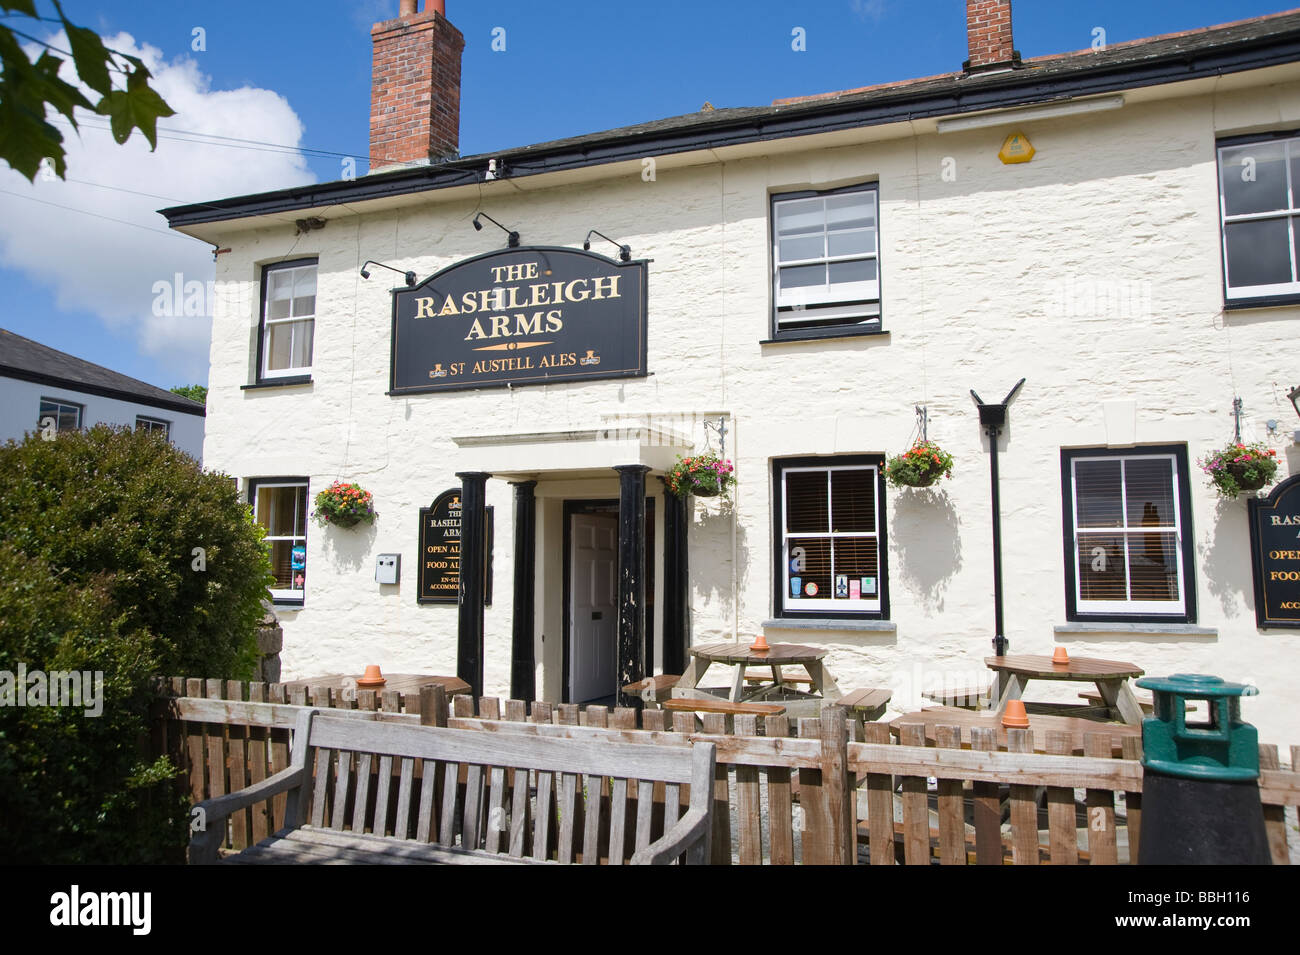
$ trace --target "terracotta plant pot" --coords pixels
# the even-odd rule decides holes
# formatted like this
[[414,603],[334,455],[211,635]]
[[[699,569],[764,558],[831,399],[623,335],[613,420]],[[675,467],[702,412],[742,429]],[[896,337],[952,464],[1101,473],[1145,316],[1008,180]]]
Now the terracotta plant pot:
[[1052,661],[1054,665],[1061,666],[1068,666],[1070,660],[1067,649],[1063,647],[1057,647],[1054,651]]
[[1002,725],[1006,728],[1029,728],[1029,722],[1023,701],[1014,699],[1007,702],[1002,719]]
[[381,669],[379,665],[367,665],[363,676],[357,680],[357,686],[364,688],[380,687],[386,684],[386,680],[381,673]]

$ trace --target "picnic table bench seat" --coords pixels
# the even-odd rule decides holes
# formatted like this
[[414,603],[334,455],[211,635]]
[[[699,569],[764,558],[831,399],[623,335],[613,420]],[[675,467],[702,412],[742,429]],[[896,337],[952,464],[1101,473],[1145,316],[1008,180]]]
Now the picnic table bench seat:
[[[715,745],[701,742],[679,747],[614,741],[590,742],[492,731],[346,719],[304,708],[294,727],[290,767],[256,784],[197,804],[195,816],[202,823],[191,839],[189,857],[191,864],[217,863],[231,815],[282,793],[287,795],[284,827],[268,839],[223,861],[242,864],[308,863],[339,864],[384,862],[446,864],[549,862],[555,846],[555,861],[594,864],[607,854],[611,863],[622,864],[626,844],[634,832],[633,864],[707,863],[710,852]],[[651,791],[657,782],[665,785],[663,835],[654,840]],[[379,769],[371,834],[365,832],[374,760]],[[689,784],[689,806],[678,819],[681,787]],[[390,813],[390,787],[400,773],[395,813]],[[629,792],[637,798],[635,818],[629,810]],[[418,794],[413,780],[417,765],[422,768]],[[608,848],[602,853],[602,833],[608,833]],[[349,785],[355,758],[355,792]]]
[[628,684],[622,687],[623,694],[640,698],[647,703],[660,704],[671,696],[672,690],[681,678],[681,674],[658,674]]
[[869,721],[874,721],[884,714],[886,708],[892,697],[892,690],[885,688],[860,688],[848,692],[836,701],[836,705],[842,706],[854,713],[856,717]]
[[711,699],[682,697],[665,700],[662,705],[664,709],[672,711],[719,713],[729,715],[779,716],[785,713],[785,706],[778,704],[752,703],[733,702],[719,698]]

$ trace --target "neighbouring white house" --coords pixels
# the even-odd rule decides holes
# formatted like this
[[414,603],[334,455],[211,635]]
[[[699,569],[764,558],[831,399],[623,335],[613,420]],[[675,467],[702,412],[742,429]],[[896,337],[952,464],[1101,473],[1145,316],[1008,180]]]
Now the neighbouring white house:
[[205,425],[205,405],[150,384],[0,329],[0,441],[21,440],[28,432],[77,430],[101,423],[163,432],[176,447],[202,462]]
[[[473,157],[456,155],[462,38],[437,4],[403,1],[397,18],[375,25],[369,175],[164,210],[171,227],[223,248],[216,279],[240,291],[216,305],[204,460],[239,479],[272,547],[286,677],[358,672],[374,662],[393,672],[458,673],[482,693],[559,701],[601,700],[643,673],[682,673],[692,646],[740,639],[821,645],[842,688],[891,686],[894,710],[917,706],[920,687],[983,672],[997,636],[1015,653],[1091,656],[1132,662],[1150,674],[1209,673],[1259,686],[1241,710],[1269,742],[1300,739],[1293,697],[1300,674],[1299,596],[1300,547],[1252,555],[1249,495],[1220,501],[1197,460],[1237,439],[1263,442],[1280,463],[1279,486],[1300,474],[1292,389],[1300,380],[1300,12],[1030,60],[1014,51],[1007,0],[968,2],[969,61],[948,74],[750,107],[722,108]],[[735,463],[733,500],[671,495],[662,480],[677,459],[709,448]],[[955,455],[953,477],[930,489],[892,488],[883,464],[924,434]],[[375,523],[324,528],[309,520],[315,495],[335,481],[357,482],[374,495]]]

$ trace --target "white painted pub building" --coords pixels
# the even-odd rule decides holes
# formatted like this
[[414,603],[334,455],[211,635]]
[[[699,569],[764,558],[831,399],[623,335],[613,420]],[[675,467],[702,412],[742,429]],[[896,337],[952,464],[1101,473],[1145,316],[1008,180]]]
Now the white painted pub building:
[[[719,109],[476,157],[456,154],[462,36],[440,11],[403,0],[399,18],[375,25],[371,172],[364,177],[165,210],[172,227],[223,247],[216,278],[248,292],[224,298],[214,324],[204,463],[237,477],[269,534],[287,678],[362,671],[459,674],[487,694],[579,702],[605,698],[644,673],[682,673],[690,644],[754,639],[825,646],[841,687],[892,686],[894,712],[918,707],[920,688],[980,676],[999,628],[1011,653],[1071,653],[1133,662],[1150,674],[1207,673],[1258,685],[1242,712],[1272,742],[1297,738],[1298,621],[1260,617],[1246,499],[1219,500],[1196,460],[1235,439],[1266,442],[1279,455],[1279,482],[1300,472],[1291,387],[1300,382],[1300,13],[1024,61],[1013,49],[1007,0],[968,2],[970,60],[951,74],[749,108]],[[677,458],[708,448],[735,462],[733,500],[666,495],[661,477]],[[893,489],[883,479],[884,456],[906,450],[922,430],[955,456],[953,476],[934,489]],[[323,529],[308,520],[315,493],[339,479],[374,493],[375,524]],[[447,577],[425,538],[452,517],[459,520],[459,576]],[[995,405],[1023,378],[992,446],[971,391]],[[994,449],[1000,515],[992,505]]]

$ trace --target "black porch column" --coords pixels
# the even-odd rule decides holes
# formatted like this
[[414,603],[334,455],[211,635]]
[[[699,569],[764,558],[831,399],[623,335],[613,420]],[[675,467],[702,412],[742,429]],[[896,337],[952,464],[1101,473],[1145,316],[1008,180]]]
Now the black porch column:
[[687,508],[686,501],[664,488],[664,579],[659,588],[663,596],[663,672],[681,674],[685,669],[689,639],[687,545]]
[[534,491],[537,481],[514,482],[514,582],[510,694],[512,699],[527,701],[536,700],[535,683],[534,629],[535,621],[535,502]]
[[617,660],[619,688],[646,677],[644,660],[645,602],[645,477],[650,468],[644,465],[626,465],[614,467],[620,476],[618,552],[618,637]]
[[485,485],[489,474],[482,472],[456,472],[462,482],[461,501],[461,527],[458,604],[459,614],[457,676],[471,685],[472,698],[477,701],[483,691],[485,528],[486,523],[485,500]]

